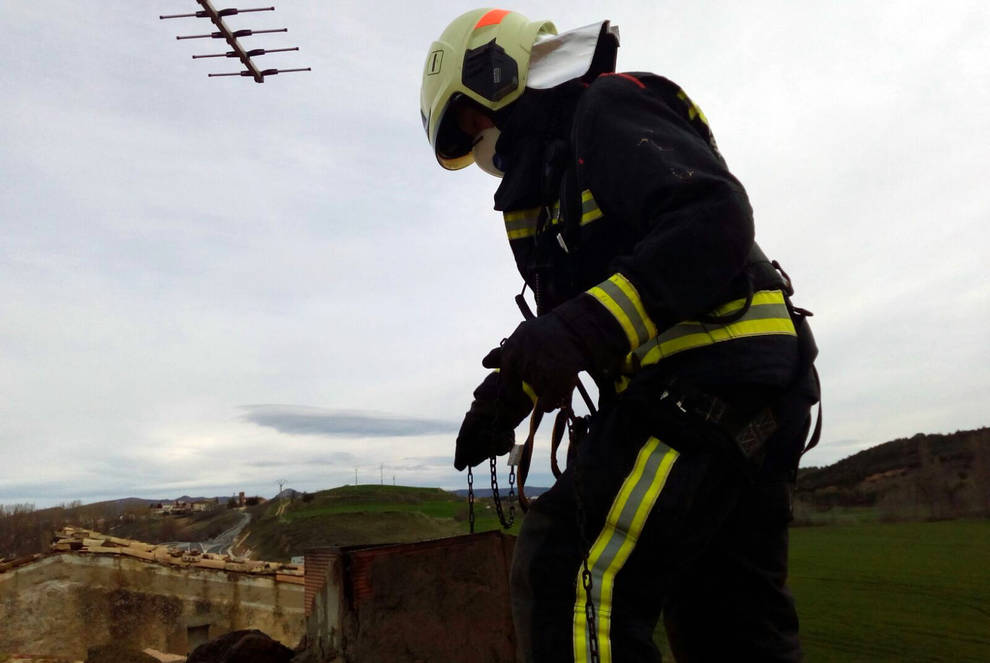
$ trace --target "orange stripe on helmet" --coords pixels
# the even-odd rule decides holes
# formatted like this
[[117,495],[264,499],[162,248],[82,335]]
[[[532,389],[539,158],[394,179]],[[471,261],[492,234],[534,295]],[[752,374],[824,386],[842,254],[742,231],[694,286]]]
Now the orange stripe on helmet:
[[475,30],[489,25],[498,25],[510,11],[508,10],[494,9],[489,11],[484,15],[481,18],[474,27]]

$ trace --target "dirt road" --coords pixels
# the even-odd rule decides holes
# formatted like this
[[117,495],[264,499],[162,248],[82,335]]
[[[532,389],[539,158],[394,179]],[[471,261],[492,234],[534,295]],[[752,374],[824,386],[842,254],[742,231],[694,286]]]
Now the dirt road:
[[240,522],[213,538],[202,542],[169,542],[162,545],[166,545],[182,549],[207,553],[224,554],[233,554],[231,549],[236,538],[248,524],[252,518],[249,512],[240,512],[241,519]]

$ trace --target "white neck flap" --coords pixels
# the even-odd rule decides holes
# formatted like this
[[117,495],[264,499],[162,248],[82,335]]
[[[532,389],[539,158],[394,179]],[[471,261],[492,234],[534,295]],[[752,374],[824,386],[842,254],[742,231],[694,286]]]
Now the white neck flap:
[[[557,35],[546,35],[538,38],[532,49],[527,82],[526,87],[536,89],[548,89],[584,75],[590,68],[599,40],[602,28],[609,23],[604,21],[567,31]],[[608,25],[606,30],[618,40],[619,35],[617,26]]]

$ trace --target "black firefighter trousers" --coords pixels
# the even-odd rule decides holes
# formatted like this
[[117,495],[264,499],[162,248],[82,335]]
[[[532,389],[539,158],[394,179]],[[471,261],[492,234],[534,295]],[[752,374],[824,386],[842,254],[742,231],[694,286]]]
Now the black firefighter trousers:
[[[767,443],[768,457],[763,467],[791,466],[787,472],[758,472],[748,476],[739,458],[728,451],[729,437],[647,391],[645,396],[621,398],[600,413],[575,457],[554,487],[533,503],[517,540],[512,571],[513,614],[518,638],[526,663],[591,662],[594,643],[601,663],[659,662],[662,658],[651,637],[662,614],[677,663],[726,660],[761,661],[800,661],[798,622],[793,600],[785,585],[792,476],[808,428],[810,403],[800,399],[778,399],[774,414],[779,427]],[[726,400],[751,401],[759,390],[739,389]],[[582,580],[585,550],[591,591]]]

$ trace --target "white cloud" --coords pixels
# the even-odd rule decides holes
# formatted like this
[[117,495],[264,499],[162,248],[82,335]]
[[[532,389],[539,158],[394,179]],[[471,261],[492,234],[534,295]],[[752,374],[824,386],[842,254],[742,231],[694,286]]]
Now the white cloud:
[[[0,501],[59,502],[79,497],[275,491],[273,472],[309,490],[359,480],[387,480],[457,488],[465,479],[450,467],[454,430],[415,437],[331,439],[282,433],[241,420],[243,403],[282,403],[325,410],[386,411],[419,420],[458,422],[483,375],[480,360],[519,320],[511,298],[519,285],[499,217],[490,209],[494,180],[478,172],[444,173],[430,155],[416,109],[420,69],[428,44],[468,2],[427,4],[410,17],[401,3],[280,3],[276,12],[242,17],[250,27],[289,27],[290,33],[254,39],[269,47],[300,46],[300,52],[271,57],[275,66],[312,66],[313,72],[278,76],[261,86],[242,78],[208,79],[207,72],[231,70],[232,60],[191,60],[191,54],[221,51],[213,41],[175,41],[201,26],[195,20],[158,21],[165,8],[106,1],[98,13],[81,3],[2,4],[5,103],[0,108],[0,275]],[[705,2],[676,7],[640,2],[603,11],[598,2],[554,3],[520,9],[568,28],[609,17],[622,28],[621,68],[655,70],[679,82],[706,111],[728,161],[752,194],[761,244],[788,269],[798,285],[798,303],[814,310],[826,399],[825,439],[806,461],[821,464],[894,437],[986,425],[982,408],[990,387],[979,367],[990,361],[981,333],[990,320],[981,249],[990,241],[984,182],[990,71],[985,6],[974,0],[944,3],[800,4],[767,0],[743,5]]]

